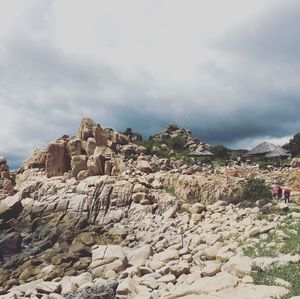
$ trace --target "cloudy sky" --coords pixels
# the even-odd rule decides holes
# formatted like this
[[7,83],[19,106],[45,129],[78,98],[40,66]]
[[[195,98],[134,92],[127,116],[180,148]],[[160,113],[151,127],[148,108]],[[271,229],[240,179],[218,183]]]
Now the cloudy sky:
[[192,130],[194,134],[210,144],[224,144],[237,148],[248,148],[263,140],[270,140],[281,145],[300,129],[300,30],[300,1],[296,0],[179,0],[119,0],[102,1],[98,0],[26,0],[0,0],[0,154],[7,157],[12,167],[16,167],[34,148],[45,145],[50,141],[64,134],[74,134],[82,116],[89,115],[102,125],[120,130],[131,127],[146,135],[161,131],[164,125],[171,122]]

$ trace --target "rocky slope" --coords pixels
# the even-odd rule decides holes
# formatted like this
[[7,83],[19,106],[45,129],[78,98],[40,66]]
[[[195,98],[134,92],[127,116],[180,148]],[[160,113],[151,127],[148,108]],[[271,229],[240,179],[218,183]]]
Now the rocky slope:
[[[259,207],[241,208],[228,203],[240,187],[241,182],[254,177],[265,179],[270,186],[280,180],[292,187],[295,197],[300,190],[300,172],[296,169],[260,171],[256,166],[206,167],[190,166],[173,159],[160,159],[155,156],[145,155],[146,149],[130,141],[127,136],[101,127],[89,118],[82,118],[76,137],[65,136],[51,143],[47,148],[37,150],[24,163],[16,175],[14,187],[5,159],[0,159],[0,182],[5,181],[0,187],[1,200],[0,207],[0,298],[115,298],[206,298],[273,298],[289,293],[286,285],[263,286],[254,284],[251,271],[255,267],[263,268],[271,264],[299,263],[300,258],[297,253],[281,255],[272,258],[244,256],[244,244],[255,244],[273,234],[280,233],[282,224],[288,219],[297,222],[300,218],[300,213],[291,211],[284,204],[278,207],[279,214],[273,214],[268,218],[264,217]],[[172,126],[157,136],[179,134],[191,136],[189,132]],[[187,143],[201,145],[191,139],[187,139]]]

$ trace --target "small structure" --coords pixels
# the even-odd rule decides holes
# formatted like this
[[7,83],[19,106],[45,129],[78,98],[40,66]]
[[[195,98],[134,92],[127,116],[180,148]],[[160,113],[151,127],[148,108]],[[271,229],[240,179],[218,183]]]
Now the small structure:
[[203,150],[201,151],[197,149],[196,150],[188,154],[188,156],[193,157],[194,157],[196,162],[197,162],[197,159],[203,157],[205,158],[205,162],[211,161],[211,160],[215,155],[209,151],[207,150]]
[[281,160],[289,156],[289,154],[286,150],[279,146],[268,142],[263,142],[255,147],[251,150],[245,154],[245,157],[252,157],[266,159],[270,160],[271,159],[275,159],[278,165],[280,161]]
[[289,153],[284,149],[280,147],[276,148],[276,149],[272,151],[265,155],[267,156],[264,157],[269,158],[284,158],[289,156]]
[[263,157],[267,154],[274,151],[279,148],[282,148],[278,146],[268,142],[263,142],[255,147],[245,154],[245,156],[259,156]]

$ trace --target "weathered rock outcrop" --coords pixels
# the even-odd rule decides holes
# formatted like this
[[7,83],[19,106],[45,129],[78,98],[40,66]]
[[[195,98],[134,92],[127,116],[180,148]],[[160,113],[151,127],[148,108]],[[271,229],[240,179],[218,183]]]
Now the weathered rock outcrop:
[[31,156],[23,162],[22,167],[22,171],[27,170],[33,168],[41,169],[45,169],[47,157],[47,148],[42,148],[35,150]]
[[166,126],[162,133],[154,135],[153,139],[162,143],[168,142],[172,137],[176,137],[178,136],[182,137],[185,141],[185,148],[192,150],[195,150],[196,148],[205,149],[209,147],[206,143],[200,142],[200,140],[192,136],[192,132],[183,128],[178,128],[176,125],[172,124],[168,124],[170,125]]
[[10,176],[9,167],[8,167],[6,159],[4,157],[0,157],[0,200],[4,198],[9,195],[13,195],[14,193],[12,181]]
[[70,157],[68,154],[67,143],[68,145],[68,138],[61,138],[63,139],[56,140],[56,141],[49,144],[47,151],[46,161],[45,168],[47,177],[61,176],[66,172],[70,170]]
[[90,117],[84,117],[81,121],[76,137],[65,136],[50,143],[47,148],[36,150],[23,164],[19,171],[19,175],[31,169],[35,169],[45,173],[48,178],[58,176],[62,176],[69,171],[74,178],[83,179],[89,176],[106,174],[113,175],[120,173],[117,161],[116,159],[112,160],[117,152],[122,152],[122,145],[127,145],[129,141],[127,137],[117,132],[111,132],[102,128],[99,124],[96,124]]

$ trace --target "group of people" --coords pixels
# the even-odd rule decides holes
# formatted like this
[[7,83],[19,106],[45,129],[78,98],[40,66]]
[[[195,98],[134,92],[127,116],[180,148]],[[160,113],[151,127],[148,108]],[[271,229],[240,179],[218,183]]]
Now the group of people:
[[291,202],[290,193],[291,195],[291,190],[287,187],[282,187],[278,185],[275,185],[273,191],[273,197],[279,199],[277,200],[282,200],[280,199],[284,198],[285,203],[289,203]]

